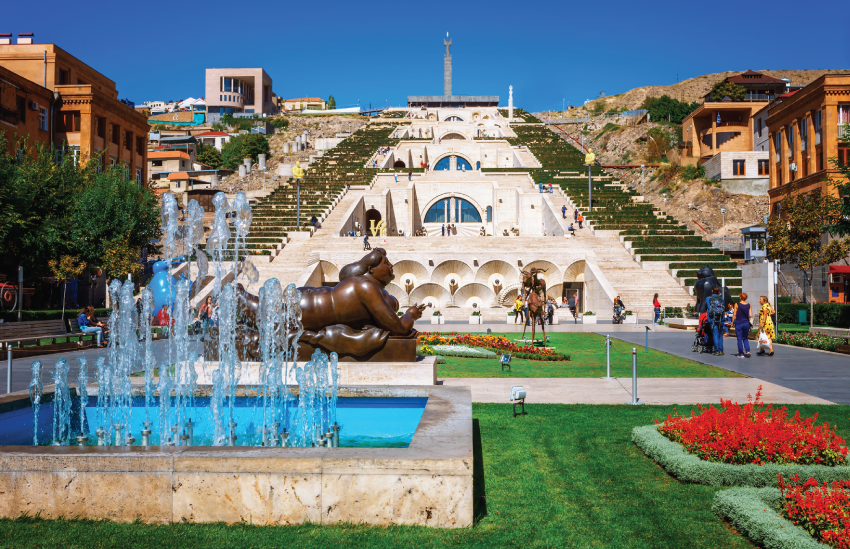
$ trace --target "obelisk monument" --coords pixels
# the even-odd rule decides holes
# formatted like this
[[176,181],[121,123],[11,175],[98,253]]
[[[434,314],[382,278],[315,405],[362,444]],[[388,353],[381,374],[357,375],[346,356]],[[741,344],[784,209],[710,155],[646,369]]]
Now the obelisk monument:
[[452,96],[452,60],[450,52],[450,47],[452,43],[451,39],[448,40],[449,34],[447,31],[447,40],[443,40],[446,47],[446,52],[444,58],[444,96],[448,97]]

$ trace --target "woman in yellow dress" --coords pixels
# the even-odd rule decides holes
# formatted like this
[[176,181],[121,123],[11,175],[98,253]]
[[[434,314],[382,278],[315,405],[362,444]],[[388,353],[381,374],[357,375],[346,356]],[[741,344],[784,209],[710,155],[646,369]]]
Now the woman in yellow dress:
[[514,307],[515,315],[515,325],[517,322],[517,320],[524,322],[523,313],[523,302],[522,298],[518,296],[515,302],[515,309]]
[[[759,302],[761,306],[759,312],[759,332],[764,332],[770,340],[770,351],[766,354],[769,356],[774,356],[773,341],[775,338],[774,324],[771,316],[777,312],[774,309],[769,303],[766,296],[760,296]],[[765,355],[765,350],[761,350],[756,354]]]

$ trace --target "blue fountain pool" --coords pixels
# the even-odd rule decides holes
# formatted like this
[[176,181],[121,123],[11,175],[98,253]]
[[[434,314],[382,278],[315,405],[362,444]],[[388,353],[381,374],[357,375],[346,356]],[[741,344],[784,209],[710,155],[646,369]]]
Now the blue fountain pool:
[[[428,399],[424,397],[339,397],[337,407],[337,421],[340,427],[340,447],[407,447],[417,428]],[[0,413],[0,445],[31,445],[33,441],[33,412],[28,400]],[[237,397],[234,408],[234,419],[238,425],[238,446],[259,446],[261,438],[257,426],[262,424],[262,400],[255,397]],[[211,445],[213,428],[209,412],[210,398],[196,397],[188,415],[195,422],[193,445]],[[53,418],[53,401],[41,403],[38,420],[38,440],[40,444],[50,444],[52,440]],[[89,436],[89,444],[96,444],[95,431],[100,423],[96,397],[90,397],[87,403],[84,430]],[[136,439],[136,445],[140,444],[145,412],[144,397],[133,397],[132,432]],[[159,446],[160,403],[157,396],[149,410],[150,418],[155,427],[150,445]],[[71,431],[74,436],[80,431],[80,400],[72,397]],[[290,420],[294,415],[298,401],[291,400],[289,406]]]

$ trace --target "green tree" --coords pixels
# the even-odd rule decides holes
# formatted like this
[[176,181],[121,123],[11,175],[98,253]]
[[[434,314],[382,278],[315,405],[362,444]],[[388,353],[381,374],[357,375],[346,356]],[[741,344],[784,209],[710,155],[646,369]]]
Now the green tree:
[[[829,185],[835,188],[840,201],[842,210],[839,219],[834,223],[828,226],[829,233],[839,236],[850,236],[850,164],[845,163],[842,158],[834,157],[829,159],[830,164],[842,175],[838,178],[828,177]],[[850,147],[850,135],[845,134],[839,141]]]
[[647,136],[647,148],[645,152],[645,157],[646,163],[658,163],[672,146],[672,139],[669,132],[659,127],[654,127],[649,130]]
[[801,194],[785,198],[782,202],[782,216],[772,216],[766,226],[769,237],[767,244],[767,252],[771,258],[794,265],[804,276],[804,297],[806,284],[809,289],[809,300],[811,304],[810,322],[813,323],[813,306],[814,300],[811,291],[815,267],[821,267],[840,260],[850,254],[850,242],[845,238],[827,238],[828,242],[824,244],[823,234],[829,234],[829,227],[836,224],[841,217],[842,205],[838,199],[830,195],[822,195],[819,189],[806,194]]
[[724,80],[716,83],[712,88],[710,92],[712,100],[715,102],[721,102],[727,97],[734,102],[739,102],[744,100],[747,92],[746,88]]
[[661,121],[669,121],[676,124],[681,124],[684,119],[700,105],[697,102],[687,103],[679,101],[667,95],[663,95],[659,97],[647,97],[641,106],[642,109],[646,109],[650,116],[650,121],[658,122]]
[[596,115],[602,114],[607,109],[607,105],[606,100],[600,99],[592,103],[591,107],[589,108],[589,112]]
[[197,161],[217,169],[221,164],[222,158],[221,154],[215,146],[198,143],[197,146],[196,159]]
[[330,109],[335,109],[336,107],[336,103],[335,99],[333,95],[330,95],[327,102],[327,108]]
[[91,265],[102,265],[110,275],[118,277],[134,270],[123,267],[119,269],[115,268],[116,262],[112,256],[118,249],[124,258],[132,256],[134,263],[138,263],[140,249],[160,236],[160,220],[157,197],[150,189],[143,187],[132,181],[125,180],[121,171],[116,169],[110,169],[95,177],[77,197],[73,213],[74,227],[73,231],[74,249]]
[[232,137],[230,141],[222,146],[222,158],[221,165],[226,168],[233,170],[238,169],[238,166],[243,163],[243,159],[250,157],[256,162],[259,154],[269,154],[270,150],[268,140],[264,134],[243,134]]
[[288,128],[289,124],[289,120],[284,117],[278,117],[271,120],[271,125],[277,129],[283,129]]

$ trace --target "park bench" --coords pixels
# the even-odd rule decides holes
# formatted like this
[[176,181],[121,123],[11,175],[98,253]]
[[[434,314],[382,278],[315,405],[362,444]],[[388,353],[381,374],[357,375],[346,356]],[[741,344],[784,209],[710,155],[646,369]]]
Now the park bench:
[[[81,333],[77,327],[78,333],[70,333],[61,319],[51,320],[23,322],[8,322],[0,323],[0,344],[7,349],[12,348],[14,357],[25,357],[80,349],[94,344],[93,340],[95,336]],[[56,339],[65,339],[65,342],[57,343]],[[34,343],[34,345],[23,345]],[[49,339],[49,343],[44,342]]]

